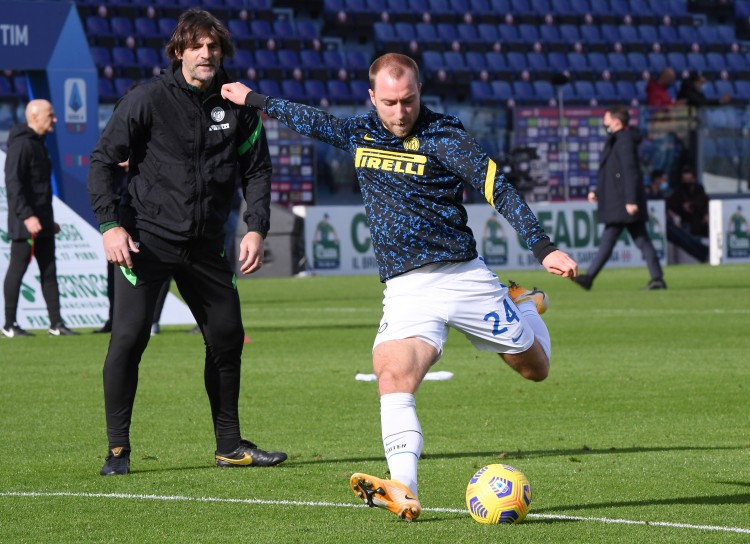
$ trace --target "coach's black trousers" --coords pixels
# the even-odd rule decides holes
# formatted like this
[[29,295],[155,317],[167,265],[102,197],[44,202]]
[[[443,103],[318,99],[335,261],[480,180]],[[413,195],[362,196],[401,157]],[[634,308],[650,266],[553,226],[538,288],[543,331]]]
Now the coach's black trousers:
[[616,223],[606,224],[601,236],[598,251],[587,270],[586,274],[592,281],[604,266],[611,256],[614,247],[623,230],[627,229],[636,246],[640,250],[648,268],[651,280],[661,280],[664,276],[656,253],[647,231],[645,222],[636,222],[634,223]]
[[115,297],[112,333],[103,373],[106,418],[109,447],[130,446],[129,431],[138,381],[138,370],[142,355],[149,341],[151,324],[158,294],[165,282],[171,275],[201,329],[206,346],[204,380],[210,403],[218,451],[232,451],[239,445],[240,433],[238,410],[241,358],[244,336],[239,299],[234,275],[223,255],[223,241],[178,244],[164,240],[144,232],[132,234],[139,244],[140,253],[131,253],[134,265],[131,270],[115,270]]
[[[59,297],[59,289],[56,274],[55,247],[55,239],[52,235],[35,238],[33,249],[33,256],[37,261],[40,272],[40,280],[42,288],[42,293],[47,307],[51,328],[62,322]],[[10,248],[10,259],[4,282],[5,320],[6,325],[11,325],[16,321],[19,296],[21,291],[23,277],[28,269],[32,255],[32,247],[28,240],[12,240]]]

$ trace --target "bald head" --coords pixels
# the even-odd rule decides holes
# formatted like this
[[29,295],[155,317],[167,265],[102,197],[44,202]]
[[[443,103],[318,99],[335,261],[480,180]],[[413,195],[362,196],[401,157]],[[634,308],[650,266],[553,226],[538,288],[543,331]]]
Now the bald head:
[[25,111],[25,115],[28,126],[38,134],[42,135],[54,131],[54,125],[57,120],[52,105],[49,101],[42,99],[34,99],[29,102]]

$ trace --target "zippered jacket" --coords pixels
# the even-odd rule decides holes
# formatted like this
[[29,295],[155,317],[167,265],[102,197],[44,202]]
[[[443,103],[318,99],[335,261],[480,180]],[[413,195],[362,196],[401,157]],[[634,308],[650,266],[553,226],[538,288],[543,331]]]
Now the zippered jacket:
[[5,178],[8,206],[8,238],[12,240],[30,239],[30,234],[24,224],[24,220],[35,215],[42,225],[42,230],[37,236],[54,236],[53,196],[51,181],[51,162],[44,142],[46,137],[38,134],[26,124],[19,124],[12,127],[8,137],[8,146],[5,167]]
[[[249,231],[257,231],[265,238],[270,224],[270,183],[272,168],[268,146],[259,111],[236,106],[220,97],[220,87],[228,80],[222,69],[217,73],[210,88],[202,95],[186,84],[179,64],[174,64],[158,76],[131,89],[116,105],[112,116],[92,153],[87,185],[93,210],[100,227],[116,222],[128,229],[136,228],[174,242],[223,239],[223,228],[231,208],[231,200],[237,184],[241,184],[247,207],[243,217]],[[117,190],[118,163],[129,159],[128,188],[121,200]]]
[[484,151],[456,117],[433,112],[423,105],[411,135],[401,139],[386,129],[375,111],[346,118],[338,118],[317,108],[249,92],[245,106],[261,107],[264,112],[301,134],[315,138],[346,151],[352,155],[363,198],[375,255],[378,262],[380,280],[384,282],[396,276],[432,263],[469,261],[477,257],[476,241],[468,224],[468,215],[462,204],[465,182],[476,188],[493,207],[506,218],[540,263],[555,247],[520,194],[505,178],[496,164]]

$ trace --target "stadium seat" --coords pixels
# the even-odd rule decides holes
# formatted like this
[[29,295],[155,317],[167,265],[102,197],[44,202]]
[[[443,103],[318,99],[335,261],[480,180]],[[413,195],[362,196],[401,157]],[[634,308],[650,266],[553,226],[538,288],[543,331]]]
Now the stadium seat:
[[537,100],[534,92],[534,88],[531,82],[519,80],[516,80],[512,82],[511,86],[513,94],[513,98],[516,103],[522,104],[534,102]]
[[28,78],[24,75],[16,75],[11,78],[11,82],[16,95],[23,100],[27,100],[29,95],[28,84]]
[[281,92],[280,86],[275,79],[260,79],[257,84],[258,92],[267,96],[277,97],[284,98]]
[[629,64],[632,70],[637,72],[641,72],[649,71],[649,66],[647,62],[644,54],[639,52],[631,52],[626,55]]
[[575,91],[574,101],[578,102],[587,103],[596,98],[597,96],[594,87],[593,83],[589,81],[575,81],[573,84]]
[[491,82],[492,95],[496,101],[502,102],[506,102],[509,100],[514,99],[512,88],[509,82],[505,81],[500,81],[496,80]]
[[667,55],[667,62],[670,67],[674,69],[677,74],[679,74],[688,68],[686,58],[683,52],[668,52]]
[[500,39],[501,40],[497,25],[485,23],[480,23],[477,27],[478,34],[483,41],[488,47],[486,48],[491,48],[493,44],[500,43]]
[[524,43],[519,34],[518,28],[516,26],[503,23],[498,25],[499,40],[505,50],[512,50],[514,47],[524,49],[523,43]]
[[176,19],[171,17],[160,17],[157,21],[157,29],[161,36],[168,40],[172,34],[177,25]]
[[304,87],[307,100],[310,104],[317,105],[321,102],[321,100],[327,96],[327,91],[325,85],[321,80],[311,79],[304,82]]
[[485,54],[485,58],[488,70],[492,76],[496,77],[499,75],[508,73],[509,70],[506,59],[504,54],[492,51]]
[[595,77],[600,77],[606,70],[611,72],[609,63],[605,54],[600,52],[589,52],[587,56],[588,64]]
[[422,70],[428,79],[432,79],[436,78],[439,71],[445,69],[445,64],[443,54],[438,51],[427,50],[422,53]]
[[696,28],[692,25],[681,25],[677,27],[677,33],[681,41],[686,44],[700,43],[700,39],[697,32]]
[[106,102],[112,102],[118,99],[120,97],[115,90],[112,80],[101,77],[98,80],[98,84],[99,100]]
[[346,66],[352,78],[359,80],[367,80],[370,63],[370,58],[365,52],[358,50],[347,50],[345,54],[345,60]]
[[454,83],[461,84],[467,80],[469,76],[469,68],[468,68],[462,53],[454,51],[446,51],[443,55],[446,69],[450,77],[454,78]]
[[686,55],[687,62],[689,69],[694,71],[705,72],[709,68],[706,61],[706,57],[702,53],[696,52],[691,52]]
[[714,52],[709,52],[705,55],[707,64],[710,68],[711,72],[717,74],[723,70],[727,70],[728,68],[724,55],[722,53]]
[[355,103],[364,104],[370,105],[369,90],[369,82],[359,79],[350,82],[350,86],[351,90],[352,98]]
[[497,12],[492,9],[490,0],[470,0],[469,5],[469,12],[473,17],[475,23],[482,22],[479,24],[489,24],[494,25],[498,23],[506,12]]
[[15,98],[16,94],[11,82],[8,78],[3,75],[0,75],[0,98],[4,99],[8,99]]
[[617,81],[615,85],[619,98],[624,102],[629,102],[636,98],[638,94],[634,83],[630,81]]
[[[301,54],[293,49],[279,49],[276,53],[276,58],[281,69],[283,70],[285,77],[292,77],[293,73],[296,68],[305,69],[308,74],[314,74],[314,70],[319,70],[323,68],[321,59],[316,51],[310,50],[306,50],[302,52],[309,55],[314,54],[316,59],[310,59],[309,63],[301,61]],[[311,77],[318,77],[316,74]]]
[[547,60],[547,57],[544,53],[530,52],[526,54],[526,65],[536,80],[541,78],[545,79],[549,78],[552,72]]
[[114,90],[118,97],[124,96],[132,87],[137,80],[127,77],[119,77],[114,79]]
[[736,94],[736,98],[742,100],[746,101],[750,100],[750,81],[743,79],[737,79],[734,84]]
[[470,85],[470,96],[473,103],[480,105],[492,105],[496,103],[496,101],[490,84],[484,81],[471,80]]
[[569,64],[568,59],[566,54],[562,52],[551,52],[547,54],[548,64],[553,71],[557,73],[561,73],[566,72],[569,68]]
[[627,50],[631,52],[637,51],[642,52],[646,51],[646,46],[639,35],[638,30],[635,26],[622,24],[618,28],[618,32],[620,36],[620,41]]
[[616,25],[607,23],[600,25],[600,30],[602,38],[604,42],[610,44],[610,48],[612,44],[613,44],[622,42],[619,31],[619,27]]
[[110,49],[105,47],[99,46],[91,46],[89,49],[93,60],[96,67],[100,69],[112,65],[112,61]]
[[632,72],[629,66],[627,58],[623,53],[618,53],[614,52],[607,55],[611,72],[619,77],[624,77],[629,74],[632,75]]
[[534,95],[537,100],[544,103],[549,103],[553,99],[557,99],[557,92],[555,88],[549,81],[543,80],[537,80],[532,83],[534,91]]
[[572,52],[567,54],[567,58],[570,72],[577,78],[590,78],[592,74],[591,68],[589,67],[586,54]]
[[614,84],[609,81],[597,80],[599,81],[594,82],[594,90],[597,100],[602,104],[611,104],[622,100]]
[[110,23],[112,35],[118,38],[123,39],[135,35],[133,24],[133,22],[130,18],[119,16],[115,16],[111,18]]
[[276,57],[275,52],[265,49],[257,49],[254,55],[255,59],[254,66],[258,72],[260,78],[267,79],[280,79],[284,77],[284,69],[281,68]]
[[[457,28],[455,24],[451,23],[443,22],[439,22],[436,26],[437,33],[441,38],[446,47],[446,48],[450,48],[454,41],[458,41],[459,37]],[[459,44],[462,46],[465,44],[461,43]]]
[[250,68],[255,68],[255,61],[251,52],[246,49],[236,49],[233,57],[226,57],[224,63],[226,70],[236,78],[243,79],[247,77],[247,70]]
[[111,29],[108,20],[96,15],[86,16],[85,23],[86,36],[89,38],[94,38],[95,43],[98,39],[111,38]]
[[163,47],[164,43],[164,38],[158,29],[156,21],[153,19],[146,17],[139,16],[134,19],[133,29],[139,41],[145,45],[156,48]]
[[539,27],[539,32],[538,39],[529,43],[534,43],[534,41],[539,41],[544,44],[545,48],[549,51],[564,51],[570,49],[569,44],[565,42],[561,35],[560,30],[557,25],[550,25],[544,24]]
[[315,40],[320,38],[320,30],[314,21],[308,19],[296,20],[296,27],[297,33],[300,38],[305,44],[310,45]]
[[488,45],[479,34],[477,26],[470,24],[461,23],[456,26],[457,38],[461,46],[464,51],[484,51],[487,49]]
[[[420,47],[423,51],[429,49],[443,50],[448,48],[450,44],[445,42],[442,37],[438,34],[436,25],[422,22],[415,25],[414,26],[415,33],[408,39],[403,40],[402,43],[407,44],[412,40],[416,40]],[[412,26],[407,23],[402,23],[405,25]]]
[[569,44],[573,44],[577,42],[583,42],[582,36],[579,30],[579,26],[571,24],[563,24],[559,27],[561,39]]
[[525,44],[525,49],[534,43],[544,39],[543,28],[548,27],[556,29],[553,25],[542,25],[541,29],[536,24],[528,23],[523,23],[518,26],[518,36],[522,43]]
[[131,79],[139,79],[143,76],[143,71],[136,59],[134,51],[126,47],[116,46],[112,48],[112,57],[113,65],[118,73]]
[[602,37],[599,26],[594,24],[589,25],[581,25],[579,29],[581,37],[581,41],[589,52],[594,51],[603,52],[611,48],[611,44],[607,44]]
[[395,32],[395,27],[389,23],[381,22],[373,24],[373,31],[375,46],[379,51],[388,51],[400,46],[400,42]]
[[653,73],[662,71],[661,70],[669,65],[666,56],[661,53],[651,52],[647,54],[647,61],[649,70]]
[[521,52],[515,51],[511,51],[506,54],[506,58],[508,66],[512,72],[518,74],[523,71],[527,69],[527,62],[525,54]]
[[299,50],[302,44],[302,40],[297,33],[295,25],[288,19],[277,19],[272,24],[272,31],[278,47],[289,49]]
[[345,81],[335,80],[329,80],[327,83],[327,92],[329,100],[334,104],[349,104],[352,100],[349,84]]
[[285,79],[281,81],[280,90],[281,96],[282,98],[296,102],[307,102],[307,96],[302,82],[294,79]]
[[149,47],[137,47],[135,51],[136,62],[137,62],[139,66],[150,69],[154,67],[162,66],[160,54],[155,50]]
[[473,77],[477,77],[482,71],[486,71],[488,69],[484,53],[475,51],[468,51],[464,56],[466,61],[466,65],[473,75]]
[[647,46],[648,50],[653,50],[653,45],[659,43],[659,37],[657,27],[653,25],[642,24],[637,27],[638,33],[642,42]]

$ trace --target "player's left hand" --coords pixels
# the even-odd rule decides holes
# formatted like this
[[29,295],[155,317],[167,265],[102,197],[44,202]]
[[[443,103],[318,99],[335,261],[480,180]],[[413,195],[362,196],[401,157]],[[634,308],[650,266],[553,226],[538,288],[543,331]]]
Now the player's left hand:
[[259,232],[248,232],[243,238],[240,244],[240,249],[239,260],[241,263],[240,270],[242,274],[250,274],[260,269],[263,263],[264,249],[263,239]]
[[221,93],[222,98],[226,99],[238,105],[244,105],[247,94],[253,91],[243,83],[237,82],[222,84]]
[[628,203],[626,205],[625,203],[626,212],[630,215],[632,216],[637,214],[638,212],[638,204]]
[[568,254],[560,250],[556,250],[544,258],[542,264],[548,272],[567,278],[575,278],[578,274],[578,265]]

